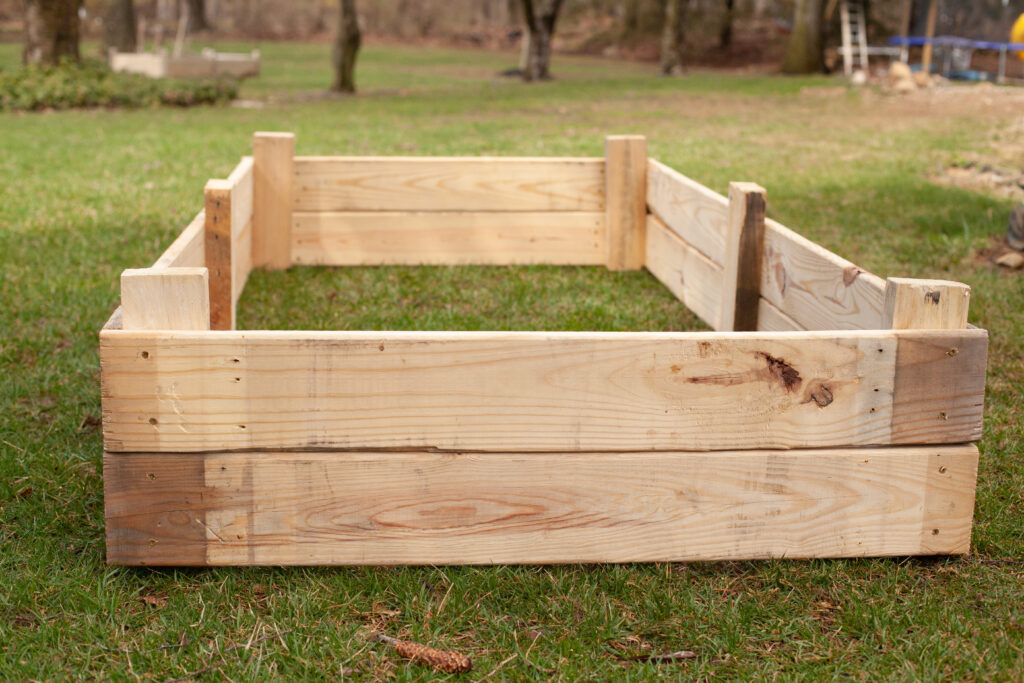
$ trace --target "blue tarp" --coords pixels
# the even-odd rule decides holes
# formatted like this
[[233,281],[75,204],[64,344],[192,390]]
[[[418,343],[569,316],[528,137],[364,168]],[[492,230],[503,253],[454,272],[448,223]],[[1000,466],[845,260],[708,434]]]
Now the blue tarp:
[[890,45],[903,46],[922,46],[930,43],[936,46],[956,47],[999,51],[1005,48],[1009,51],[1024,51],[1024,43],[1011,43],[973,40],[965,38],[952,36],[939,36],[931,39],[920,36],[894,36],[888,40]]

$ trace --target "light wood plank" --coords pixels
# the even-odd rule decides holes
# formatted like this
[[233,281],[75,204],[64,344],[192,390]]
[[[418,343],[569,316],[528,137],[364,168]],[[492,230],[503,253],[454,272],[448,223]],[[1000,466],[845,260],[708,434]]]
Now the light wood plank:
[[237,312],[237,305],[253,267],[252,254],[253,225],[251,219],[236,238],[233,248],[232,269],[232,297],[233,309]]
[[783,332],[804,330],[804,328],[795,321],[772,304],[763,298],[760,298],[758,304],[759,309],[758,318],[758,328],[762,331],[778,331]]
[[604,160],[599,158],[522,158],[368,157],[299,157],[294,160],[293,211],[605,211]]
[[721,303],[722,311],[720,316],[721,330],[750,331],[758,329],[758,307],[764,244],[766,199],[765,190],[756,184],[732,182],[729,188],[730,215],[726,237],[726,258],[723,270]]
[[137,565],[355,565],[693,561],[966,553],[969,548],[978,452],[972,444],[935,447],[698,453],[566,453],[516,454],[374,453],[104,454],[108,562]]
[[647,217],[647,228],[645,266],[661,282],[688,308],[715,330],[719,327],[721,313],[722,269],[681,239],[654,215],[650,213]]
[[178,237],[154,264],[152,268],[199,267],[205,267],[205,245],[204,241],[205,213],[201,210]]
[[683,240],[697,249],[719,266],[724,265],[726,256],[726,235],[728,230],[729,206],[728,199],[656,160],[650,159],[648,165],[647,188],[647,201],[649,209]]
[[293,216],[291,252],[295,263],[309,265],[466,265],[552,264],[559,265],[605,265],[605,215],[600,212],[344,212],[296,212]]
[[257,132],[254,136],[253,166],[254,198],[252,251],[254,266],[272,269],[285,269],[291,265],[292,187],[294,172],[293,164],[295,137],[292,133]]
[[122,328],[134,330],[210,330],[208,278],[206,268],[178,268],[162,269],[152,268],[148,269],[126,269],[121,275]]
[[205,262],[208,267],[210,312],[210,328],[216,330],[229,330],[235,328],[235,300],[233,294],[233,287],[235,272],[233,264],[232,201],[231,185],[225,180],[209,180],[204,188],[205,211],[204,243],[205,247]]
[[253,157],[243,157],[241,161],[227,178],[232,193],[231,202],[231,212],[232,238],[236,243],[242,232],[250,222],[253,214],[254,199],[253,194]]
[[[100,335],[105,445],[110,451],[173,452],[268,448],[423,448],[502,451],[677,450],[882,445],[892,443],[894,391],[899,342],[932,339],[930,331],[750,333],[365,332],[272,332],[154,333],[107,330]],[[983,386],[975,377],[952,383],[948,377],[978,370],[972,361],[988,341],[984,331],[941,332],[961,350],[915,380],[914,391],[948,404],[947,414],[981,401]],[[934,423],[917,443],[963,442],[975,438],[980,428],[980,411],[967,418]],[[909,425],[933,419],[937,403],[907,404],[899,419]]]
[[765,247],[760,292],[763,297],[802,326],[810,330],[876,330],[882,328],[882,314],[884,306],[884,281],[772,220],[766,219]]
[[888,278],[886,282],[884,315],[882,325],[886,329],[966,329],[971,289],[963,283],[940,280],[928,280],[904,278]]
[[607,268],[613,271],[641,269],[644,265],[646,220],[646,169],[647,163],[646,138],[642,136],[607,136],[605,150],[606,172],[606,190]]

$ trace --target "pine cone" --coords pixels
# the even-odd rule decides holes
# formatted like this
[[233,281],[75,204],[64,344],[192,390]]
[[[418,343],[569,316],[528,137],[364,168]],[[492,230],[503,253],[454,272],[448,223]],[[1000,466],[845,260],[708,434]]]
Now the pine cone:
[[377,638],[394,646],[397,653],[402,657],[418,663],[424,664],[447,673],[461,673],[471,671],[472,663],[469,657],[457,652],[436,649],[415,642],[395,639],[378,634]]

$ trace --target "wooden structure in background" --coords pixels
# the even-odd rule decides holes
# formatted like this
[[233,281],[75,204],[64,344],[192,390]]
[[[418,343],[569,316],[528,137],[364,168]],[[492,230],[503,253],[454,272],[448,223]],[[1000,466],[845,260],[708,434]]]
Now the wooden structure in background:
[[[966,323],[969,288],[956,282],[877,278],[765,216],[765,190],[751,183],[732,183],[728,199],[647,156],[643,137],[609,137],[605,158],[428,158],[295,156],[292,135],[257,133],[253,151],[227,179],[208,182],[204,208],[152,268],[124,271],[121,307],[100,334],[108,562],[133,565],[420,564],[656,561],[965,553],[969,548],[984,393],[987,333]],[[715,331],[682,333],[494,332],[295,332],[235,330],[235,307],[252,267],[284,268],[297,263],[332,265],[433,264],[571,264],[648,270]]]

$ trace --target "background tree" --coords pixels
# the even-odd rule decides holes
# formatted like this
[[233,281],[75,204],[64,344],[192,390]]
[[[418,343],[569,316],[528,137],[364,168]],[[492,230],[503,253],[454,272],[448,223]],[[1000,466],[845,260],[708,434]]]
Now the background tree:
[[782,69],[785,74],[804,74],[822,71],[824,66],[822,30],[822,17],[823,9],[821,0],[795,0],[793,28],[787,47]]
[[184,0],[188,7],[189,19],[188,32],[193,33],[208,30],[212,27],[207,19],[206,14],[205,0]]
[[724,14],[719,35],[719,44],[722,48],[731,45],[733,33],[733,26],[735,10],[735,0],[725,0]]
[[65,57],[76,61],[80,59],[79,47],[80,29],[78,12],[81,0],[25,0],[25,39],[23,58],[23,63],[55,63]]
[[109,0],[103,20],[104,36],[104,43],[107,49],[115,49],[119,52],[134,52],[137,47],[137,20],[132,0]]
[[554,34],[557,17],[564,0],[539,0],[535,4],[534,0],[522,0],[524,19],[527,29],[520,68],[524,80],[529,81],[547,80],[551,78],[550,70],[551,42]]
[[355,85],[354,74],[358,51],[361,45],[361,33],[359,27],[355,0],[339,0],[339,22],[336,37],[333,45],[332,60],[334,71],[334,79],[331,89],[337,92],[354,93],[356,89]]
[[689,0],[667,0],[665,4],[665,18],[662,36],[662,41],[660,59],[660,75],[685,75],[685,23]]

